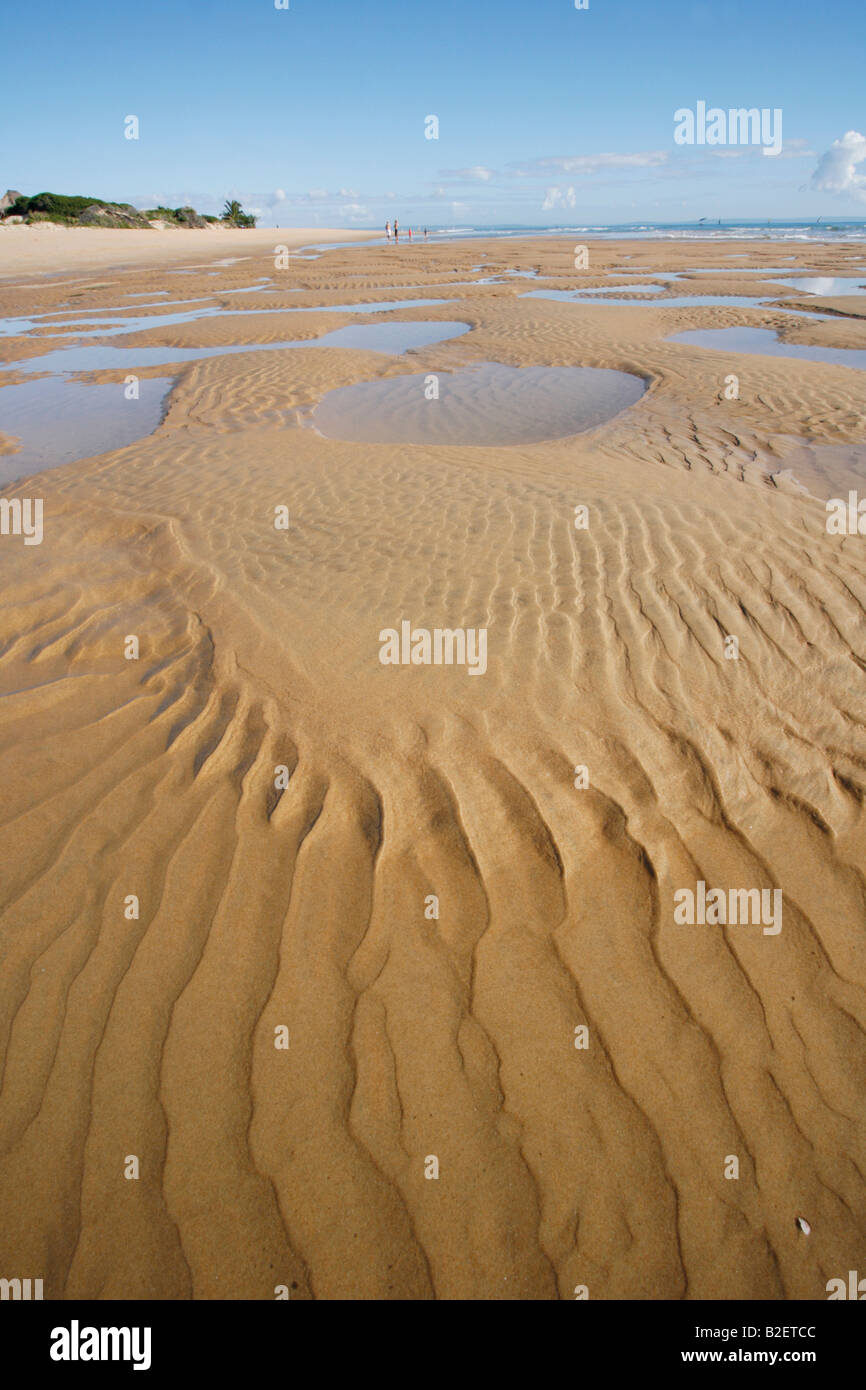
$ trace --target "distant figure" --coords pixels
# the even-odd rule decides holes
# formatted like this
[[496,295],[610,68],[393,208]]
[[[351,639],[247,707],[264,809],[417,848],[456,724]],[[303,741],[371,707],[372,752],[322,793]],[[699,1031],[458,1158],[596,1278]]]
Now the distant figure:
[[391,228],[390,221],[387,221],[385,231],[386,239],[390,241],[391,237]]
[[394,226],[394,236],[395,242],[398,241],[398,221],[395,217]]
[[427,241],[428,237],[428,230],[425,226],[424,231],[424,238],[425,242]]
[[408,240],[411,241],[412,239],[412,232],[411,225],[408,230]]

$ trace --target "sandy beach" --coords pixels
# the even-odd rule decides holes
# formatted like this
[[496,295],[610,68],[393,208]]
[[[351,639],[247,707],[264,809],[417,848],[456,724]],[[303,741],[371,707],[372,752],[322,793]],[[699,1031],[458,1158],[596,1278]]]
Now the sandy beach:
[[[46,1299],[201,1299],[463,1299],[825,1299],[827,1280],[866,1267],[866,686],[866,538],[828,532],[826,502],[866,487],[862,368],[669,341],[695,329],[767,328],[783,345],[866,351],[866,296],[806,296],[779,286],[779,275],[857,276],[866,262],[863,243],[591,241],[585,270],[567,237],[337,247],[307,261],[300,247],[360,238],[350,231],[145,232],[16,227],[0,229],[1,312],[34,320],[4,344],[0,399],[66,325],[139,307],[147,323],[103,342],[129,359],[82,373],[91,386],[171,376],[162,423],[130,444],[5,484],[2,499],[42,499],[42,543],[0,536],[0,858],[0,1267],[44,1277]],[[638,379],[640,398],[585,431],[491,446],[455,441],[447,383],[461,375],[460,419],[508,418],[514,379],[470,371],[490,362],[508,369],[589,367]],[[485,666],[382,662],[383,632],[485,631]],[[781,925],[678,921],[677,893],[712,889],[781,893]],[[390,322],[460,325],[460,331],[402,353],[316,341],[341,329]],[[314,413],[329,391],[377,383],[363,439],[324,437]],[[622,305],[524,296],[632,283],[645,302]],[[739,297],[762,285],[753,305],[664,307],[663,294]],[[334,307],[415,298],[436,302],[366,315]],[[136,353],[230,347],[253,350],[141,362]],[[209,313],[160,326],[175,300]],[[561,406],[554,377],[542,418]],[[3,464],[19,442],[0,434]]]
[[274,247],[281,244],[292,250],[317,242],[359,242],[375,234],[331,228],[302,229],[260,228],[238,229],[219,224],[207,229],[165,229],[155,238],[152,230],[126,229],[121,237],[104,235],[104,229],[88,229],[47,222],[31,226],[0,224],[0,287],[21,275],[58,275],[78,270],[165,266],[193,263],[201,258],[208,265],[216,259],[229,257],[245,259],[252,255],[273,255]]

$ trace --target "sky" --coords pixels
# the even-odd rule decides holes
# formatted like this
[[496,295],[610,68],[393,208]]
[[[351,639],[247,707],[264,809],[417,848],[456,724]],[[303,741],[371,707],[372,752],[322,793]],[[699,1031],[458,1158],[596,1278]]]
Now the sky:
[[[591,0],[580,10],[569,0],[287,0],[177,0],[33,0],[2,8],[0,44],[6,57],[0,113],[0,188],[82,194],[145,207],[190,205],[210,214],[235,197],[265,225],[378,227],[397,216],[403,224],[568,226],[711,219],[866,218],[866,3],[862,0],[695,0]],[[726,112],[740,107],[781,112],[781,151],[768,156],[759,143],[731,143]],[[724,143],[677,143],[675,112],[697,112],[699,102],[725,113]]]

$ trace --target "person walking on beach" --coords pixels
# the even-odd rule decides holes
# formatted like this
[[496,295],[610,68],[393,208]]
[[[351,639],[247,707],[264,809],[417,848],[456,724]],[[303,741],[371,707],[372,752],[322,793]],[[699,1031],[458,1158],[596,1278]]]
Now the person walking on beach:
[[411,243],[412,237],[412,230],[411,225],[408,230],[408,239]]
[[425,226],[424,231],[424,237],[425,243],[428,239],[428,230]]
[[385,230],[386,238],[389,242],[391,238],[391,228],[390,221],[387,221]]
[[395,216],[394,227],[394,237],[396,243],[398,240],[398,222]]

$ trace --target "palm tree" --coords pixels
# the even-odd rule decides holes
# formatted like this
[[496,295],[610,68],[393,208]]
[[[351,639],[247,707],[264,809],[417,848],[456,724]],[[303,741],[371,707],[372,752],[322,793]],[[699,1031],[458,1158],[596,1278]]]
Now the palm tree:
[[240,228],[255,227],[257,219],[254,215],[245,213],[237,200],[226,200],[220,219]]

